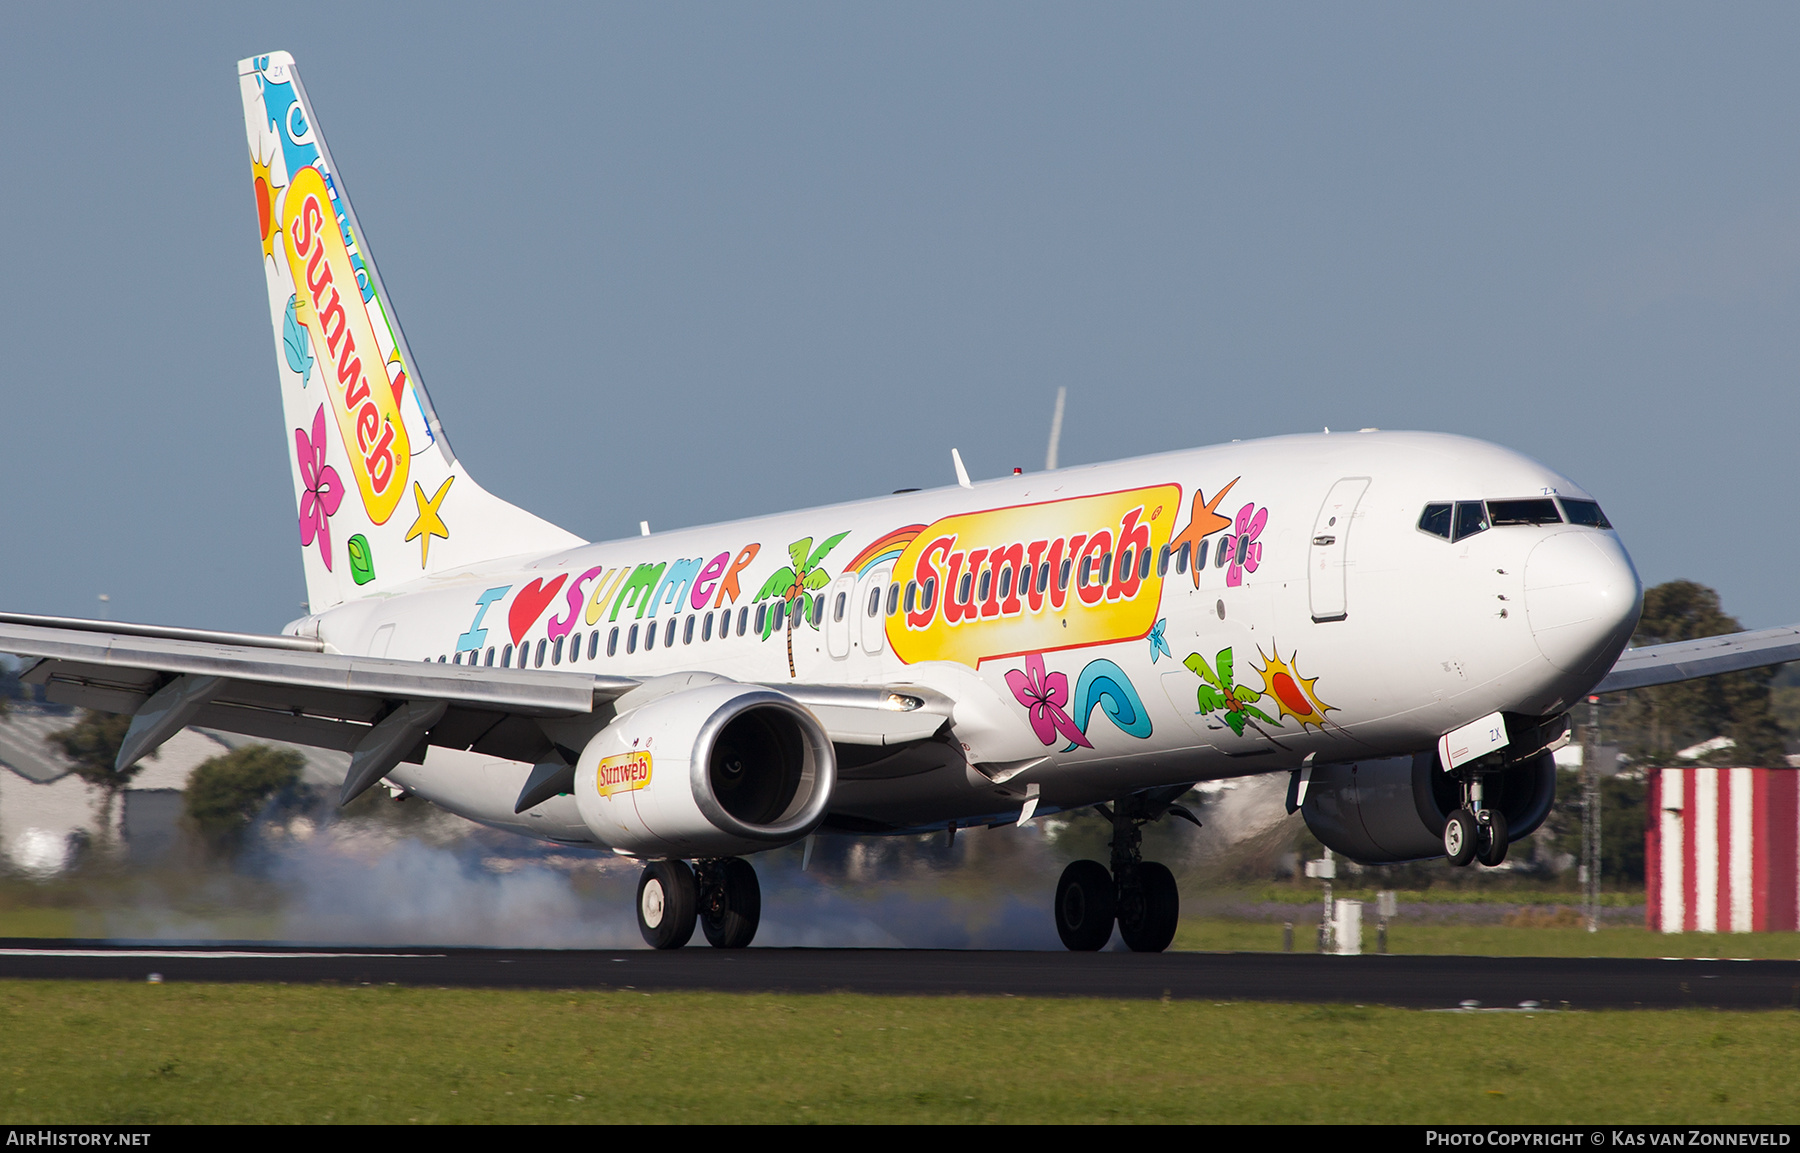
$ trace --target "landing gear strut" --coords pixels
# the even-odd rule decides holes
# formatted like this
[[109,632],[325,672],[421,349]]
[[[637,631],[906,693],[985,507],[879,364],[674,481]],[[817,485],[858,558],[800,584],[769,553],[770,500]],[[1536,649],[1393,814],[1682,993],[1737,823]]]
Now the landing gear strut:
[[637,914],[640,933],[653,949],[664,950],[681,948],[691,939],[697,920],[711,946],[721,948],[741,948],[749,945],[756,933],[760,918],[760,888],[754,868],[742,858],[700,860],[695,868],[680,860],[651,862],[645,869],[638,885]]
[[1096,809],[1113,823],[1111,870],[1092,860],[1073,861],[1064,871],[1058,884],[1054,909],[1059,937],[1069,950],[1094,951],[1106,945],[1116,921],[1123,942],[1134,952],[1162,952],[1171,942],[1179,922],[1179,898],[1173,873],[1160,863],[1141,860],[1141,825],[1170,813],[1199,824],[1188,810],[1172,803],[1188,786],[1173,788],[1125,796],[1111,806],[1099,805]]
[[1477,770],[1459,773],[1463,804],[1447,818],[1443,836],[1446,855],[1452,865],[1465,866],[1477,859],[1484,865],[1494,868],[1505,861],[1509,844],[1507,820],[1501,810],[1485,807],[1483,796],[1483,774]]

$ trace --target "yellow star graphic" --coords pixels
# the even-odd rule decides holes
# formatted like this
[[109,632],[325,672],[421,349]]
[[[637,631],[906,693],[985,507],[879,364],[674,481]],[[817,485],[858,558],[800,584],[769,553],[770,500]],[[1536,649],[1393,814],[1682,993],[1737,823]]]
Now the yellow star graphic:
[[416,538],[421,538],[421,568],[425,567],[428,559],[429,541],[433,535],[449,539],[448,530],[438,510],[454,479],[453,475],[446,478],[431,497],[427,498],[421,485],[414,481],[414,494],[419,514],[406,534],[405,540],[409,542]]

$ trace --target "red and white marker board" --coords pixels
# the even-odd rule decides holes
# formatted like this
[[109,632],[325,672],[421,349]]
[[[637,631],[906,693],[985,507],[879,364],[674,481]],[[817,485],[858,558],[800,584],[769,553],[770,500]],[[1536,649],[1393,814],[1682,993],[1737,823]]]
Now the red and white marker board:
[[1650,769],[1646,829],[1647,928],[1665,932],[1743,932],[1800,929],[1800,772],[1790,768],[1685,767]]

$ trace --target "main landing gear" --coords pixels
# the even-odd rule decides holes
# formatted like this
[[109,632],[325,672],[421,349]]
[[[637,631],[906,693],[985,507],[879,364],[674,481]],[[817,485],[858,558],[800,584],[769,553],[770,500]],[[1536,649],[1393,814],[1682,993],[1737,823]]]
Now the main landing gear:
[[1476,860],[1490,868],[1505,862],[1509,842],[1507,821],[1502,811],[1483,806],[1483,773],[1469,772],[1461,777],[1462,806],[1447,817],[1443,838],[1446,855],[1452,866],[1465,866]]
[[679,949],[689,941],[698,922],[708,942],[716,948],[742,948],[751,944],[760,921],[760,888],[754,868],[741,858],[699,860],[695,869],[682,860],[656,861],[646,866],[637,888],[637,918],[641,934],[652,949]]
[[1171,942],[1179,922],[1179,899],[1174,875],[1165,865],[1141,860],[1141,825],[1169,813],[1200,825],[1190,811],[1171,802],[1187,790],[1186,785],[1170,790],[1155,790],[1122,798],[1112,806],[1095,806],[1113,825],[1111,869],[1091,859],[1070,863],[1059,879],[1054,904],[1058,935],[1069,950],[1094,952],[1105,946],[1116,922],[1122,939],[1133,952],[1162,952]]

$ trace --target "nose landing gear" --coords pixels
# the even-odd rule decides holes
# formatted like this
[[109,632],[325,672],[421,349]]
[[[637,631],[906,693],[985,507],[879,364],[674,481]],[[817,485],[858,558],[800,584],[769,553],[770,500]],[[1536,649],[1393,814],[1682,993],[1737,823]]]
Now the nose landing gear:
[[1190,811],[1172,802],[1188,789],[1188,785],[1126,796],[1111,806],[1095,806],[1113,825],[1111,870],[1092,860],[1073,861],[1064,871],[1058,883],[1055,903],[1056,929],[1066,947],[1075,951],[1097,951],[1106,945],[1115,923],[1126,946],[1136,952],[1161,952],[1171,943],[1179,921],[1179,897],[1173,873],[1164,865],[1141,860],[1141,825],[1169,814],[1200,824]]
[[1447,817],[1443,838],[1446,855],[1452,866],[1465,866],[1476,860],[1488,867],[1495,867],[1505,862],[1509,842],[1507,821],[1501,810],[1484,807],[1482,773],[1468,771],[1461,779],[1463,805]]
[[751,944],[760,921],[760,888],[754,868],[742,858],[699,860],[697,870],[680,860],[651,862],[644,870],[638,886],[637,914],[640,933],[651,947],[658,950],[679,949],[689,942],[698,923],[710,944],[718,948],[742,948]]

